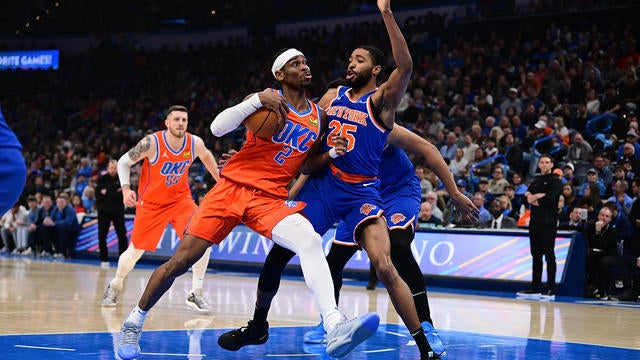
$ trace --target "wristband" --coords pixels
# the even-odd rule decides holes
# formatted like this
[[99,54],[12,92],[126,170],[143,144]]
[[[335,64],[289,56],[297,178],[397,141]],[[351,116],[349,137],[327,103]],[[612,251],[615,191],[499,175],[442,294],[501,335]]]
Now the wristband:
[[333,159],[337,158],[339,156],[336,151],[335,148],[331,148],[328,152],[329,156]]

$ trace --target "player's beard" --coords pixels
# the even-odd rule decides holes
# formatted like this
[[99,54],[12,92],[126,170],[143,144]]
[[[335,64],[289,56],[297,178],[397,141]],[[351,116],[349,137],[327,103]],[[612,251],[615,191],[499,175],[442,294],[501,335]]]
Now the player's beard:
[[370,80],[372,77],[372,71],[369,71],[365,72],[359,73],[350,80],[350,84],[352,88],[357,89],[364,87]]
[[178,130],[168,129],[170,134],[174,137],[177,138],[182,138],[185,134],[186,130]]

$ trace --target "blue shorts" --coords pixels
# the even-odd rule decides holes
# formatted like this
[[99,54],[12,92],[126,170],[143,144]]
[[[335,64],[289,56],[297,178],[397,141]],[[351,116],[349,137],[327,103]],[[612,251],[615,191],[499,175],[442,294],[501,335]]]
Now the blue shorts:
[[321,175],[310,177],[303,187],[296,200],[304,201],[307,205],[303,211],[304,215],[309,219],[317,233],[323,235],[338,221],[343,221],[347,230],[351,235],[349,239],[356,244],[355,233],[358,226],[364,221],[382,216],[383,212],[382,201],[378,192],[379,180],[356,183],[346,183],[327,173]]
[[0,214],[7,212],[18,200],[21,195],[25,185],[26,179],[26,167],[24,158],[19,148],[13,147],[7,147],[5,148],[0,148],[0,173]]
[[[418,220],[420,205],[421,201],[420,197],[411,194],[405,195],[398,194],[397,196],[389,196],[383,203],[384,214],[389,230],[400,229],[405,229],[410,227],[415,231]],[[352,245],[352,233],[342,220],[338,225],[335,232],[335,238],[334,242],[346,245]]]

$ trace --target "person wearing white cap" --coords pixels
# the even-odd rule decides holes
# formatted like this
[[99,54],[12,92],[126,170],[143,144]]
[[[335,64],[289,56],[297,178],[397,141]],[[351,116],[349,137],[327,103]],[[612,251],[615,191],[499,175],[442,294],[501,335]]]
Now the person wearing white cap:
[[518,89],[511,87],[508,92],[508,96],[500,105],[501,114],[505,114],[507,109],[510,107],[514,107],[516,109],[516,113],[520,113],[523,109],[523,105],[522,101],[518,96]]

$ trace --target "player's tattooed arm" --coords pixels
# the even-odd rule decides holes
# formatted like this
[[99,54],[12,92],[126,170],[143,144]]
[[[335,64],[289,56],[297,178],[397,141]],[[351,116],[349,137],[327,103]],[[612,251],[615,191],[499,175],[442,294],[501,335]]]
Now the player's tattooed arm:
[[149,157],[148,153],[151,148],[152,138],[151,140],[151,135],[147,135],[136,144],[133,148],[129,150],[128,155],[132,162],[137,162],[144,157]]

